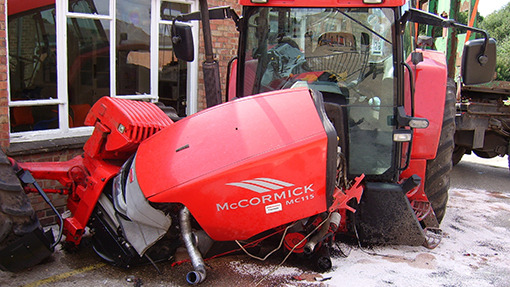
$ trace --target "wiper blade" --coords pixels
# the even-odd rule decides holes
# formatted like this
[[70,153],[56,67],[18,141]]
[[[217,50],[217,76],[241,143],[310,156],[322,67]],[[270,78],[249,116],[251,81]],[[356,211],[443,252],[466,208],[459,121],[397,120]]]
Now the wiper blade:
[[335,10],[351,20],[358,24],[369,31],[376,35],[380,38],[386,42],[391,45],[392,44],[391,41],[390,41],[380,34],[371,28],[367,26],[363,23],[356,19],[344,12],[339,9]]

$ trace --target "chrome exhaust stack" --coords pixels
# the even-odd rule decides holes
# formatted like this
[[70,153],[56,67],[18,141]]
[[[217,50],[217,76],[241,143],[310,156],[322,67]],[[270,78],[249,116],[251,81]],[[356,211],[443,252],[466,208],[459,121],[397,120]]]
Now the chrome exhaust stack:
[[193,266],[194,271],[187,272],[186,279],[189,284],[198,284],[204,281],[206,277],[206,273],[205,266],[203,259],[198,249],[193,242],[193,235],[191,229],[190,214],[189,210],[185,207],[183,207],[180,212],[180,222],[181,234],[186,248]]

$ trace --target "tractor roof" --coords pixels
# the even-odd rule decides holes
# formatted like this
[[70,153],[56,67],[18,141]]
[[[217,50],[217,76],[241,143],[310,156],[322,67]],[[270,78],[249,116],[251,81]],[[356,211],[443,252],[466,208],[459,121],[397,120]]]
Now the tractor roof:
[[[286,0],[267,0],[267,3],[253,3],[252,0],[239,0],[239,4],[246,6],[264,6],[291,7],[339,7],[337,8],[362,7],[370,8],[375,7],[398,7],[403,5],[407,0],[384,0],[379,4],[365,4],[363,0],[316,0],[312,1],[308,0],[294,0],[290,1]],[[260,0],[256,1],[259,2]]]

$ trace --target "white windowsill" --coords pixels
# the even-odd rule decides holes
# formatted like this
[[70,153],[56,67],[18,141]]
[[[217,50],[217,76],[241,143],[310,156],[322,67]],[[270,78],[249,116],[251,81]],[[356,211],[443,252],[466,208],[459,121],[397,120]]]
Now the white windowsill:
[[72,128],[67,133],[57,129],[51,130],[34,131],[26,132],[21,132],[10,134],[10,143],[21,143],[39,141],[59,139],[72,138],[86,136],[91,136],[93,129],[93,127],[80,127],[76,128]]

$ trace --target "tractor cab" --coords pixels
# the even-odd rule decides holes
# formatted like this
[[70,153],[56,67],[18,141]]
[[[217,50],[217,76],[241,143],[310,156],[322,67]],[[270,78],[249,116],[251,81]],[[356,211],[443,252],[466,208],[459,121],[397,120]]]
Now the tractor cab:
[[402,102],[403,92],[398,89],[395,74],[400,67],[393,65],[399,61],[395,43],[399,41],[392,31],[398,16],[398,9],[380,7],[364,8],[345,8],[325,7],[319,8],[246,6],[243,11],[244,23],[240,38],[236,90],[236,96],[247,96],[269,91],[304,87],[321,92],[323,96],[327,113],[339,136],[339,145],[346,156],[349,178],[365,173],[367,177],[383,177],[389,180],[395,178],[397,165],[394,159],[397,146],[393,140],[393,131],[396,127],[393,121],[396,106]]

